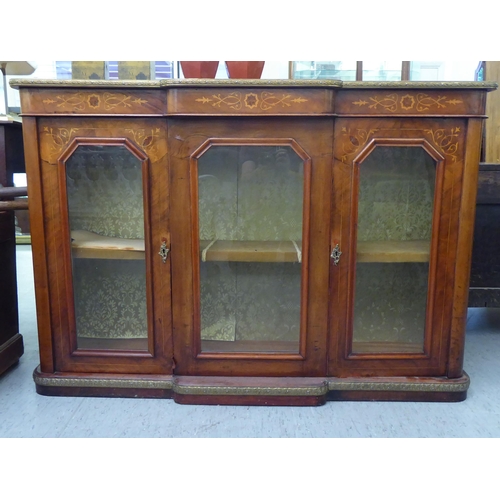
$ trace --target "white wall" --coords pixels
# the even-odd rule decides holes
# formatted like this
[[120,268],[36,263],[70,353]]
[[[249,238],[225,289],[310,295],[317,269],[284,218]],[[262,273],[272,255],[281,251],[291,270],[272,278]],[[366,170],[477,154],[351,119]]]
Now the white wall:
[[[56,66],[55,61],[36,61],[37,68],[31,75],[21,76],[15,76],[7,75],[7,81],[10,81],[10,79],[19,78],[28,78],[51,79],[57,77]],[[20,105],[19,91],[10,87],[10,85],[7,85],[7,89],[8,103],[9,107],[19,107]],[[3,102],[2,103],[2,107],[4,107]],[[5,113],[5,110],[2,112]]]

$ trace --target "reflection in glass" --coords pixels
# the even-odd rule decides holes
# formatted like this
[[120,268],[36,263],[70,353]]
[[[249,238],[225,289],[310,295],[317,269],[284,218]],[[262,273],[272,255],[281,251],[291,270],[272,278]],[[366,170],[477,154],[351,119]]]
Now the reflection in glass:
[[71,239],[77,347],[93,349],[147,349],[146,278],[144,242],[144,221],[141,161],[123,146],[92,146],[80,145],[66,163],[66,173],[69,220]]
[[363,61],[363,70],[362,81],[401,81],[402,75],[402,61]]
[[475,73],[480,61],[412,61],[410,68],[410,80],[423,81],[471,81],[475,80]]
[[424,336],[428,287],[429,265],[436,170],[435,161],[421,147],[378,147],[360,164],[359,183],[356,279],[355,287],[353,352],[422,352]]
[[265,146],[214,146],[205,152],[198,161],[201,326],[202,351],[283,352],[298,352],[300,328],[301,268],[303,181],[303,162],[291,147]]
[[292,78],[297,79],[330,79],[346,81],[352,81],[356,80],[356,61],[295,61],[293,64],[293,74]]

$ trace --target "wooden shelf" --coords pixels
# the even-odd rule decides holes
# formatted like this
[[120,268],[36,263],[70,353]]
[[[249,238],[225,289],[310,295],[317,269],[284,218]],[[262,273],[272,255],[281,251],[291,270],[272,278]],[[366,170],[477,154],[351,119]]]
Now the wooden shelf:
[[132,338],[128,339],[124,338],[107,338],[109,339],[102,338],[78,337],[77,341],[78,345],[78,349],[87,350],[133,351],[148,351],[148,338]]
[[216,240],[215,242],[200,240],[200,256],[203,261],[263,262],[300,262],[301,258],[300,255],[301,241],[296,242],[297,248],[292,241],[238,241]]
[[387,263],[410,262],[429,262],[430,258],[430,240],[410,240],[408,241],[362,241],[357,243],[357,262],[383,262]]
[[359,341],[357,342],[353,342],[352,347],[352,352],[355,354],[373,354],[396,353],[408,353],[415,354],[424,352],[422,343],[389,342],[365,342]]
[[238,352],[243,353],[267,353],[290,353],[299,354],[299,341],[243,341],[245,340],[232,341],[202,340],[201,345],[202,349],[202,353],[234,353]]
[[[202,260],[207,261],[260,262],[301,262],[300,252],[301,242],[296,242],[296,247],[292,241],[239,241],[217,240],[213,242],[202,240],[200,246]],[[144,240],[107,237],[83,230],[71,231],[73,256],[77,258],[112,259],[134,259],[141,260],[145,258],[145,251]],[[358,242],[357,249],[357,262],[384,262],[388,263],[407,262],[428,262],[430,257],[430,242],[426,240],[413,240],[409,241],[382,241]]]
[[71,232],[73,257],[77,258],[98,259],[142,260],[145,258],[145,244],[143,239],[128,239],[102,236],[85,230],[75,230]]

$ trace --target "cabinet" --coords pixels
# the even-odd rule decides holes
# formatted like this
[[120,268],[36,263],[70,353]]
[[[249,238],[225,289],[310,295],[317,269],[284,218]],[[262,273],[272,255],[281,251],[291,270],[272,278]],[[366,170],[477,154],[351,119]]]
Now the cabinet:
[[500,164],[491,164],[481,163],[479,170],[475,225],[474,234],[468,307],[500,307],[500,263],[498,253],[500,241]]
[[[19,331],[16,266],[15,220],[14,211],[1,206],[2,199],[9,197],[0,195],[0,374],[4,373],[8,368],[17,363],[24,352],[23,338]],[[23,170],[24,160],[22,142],[23,141],[21,124],[13,121],[0,121],[0,187],[13,188],[13,173]]]
[[40,365],[33,374],[39,394],[169,397],[180,403],[313,405],[334,399],[456,401],[465,399],[469,381],[462,362],[479,153],[486,94],[497,85],[481,82],[459,83],[359,82],[271,80],[190,80],[132,81],[13,81],[20,90],[24,125],[40,346]]

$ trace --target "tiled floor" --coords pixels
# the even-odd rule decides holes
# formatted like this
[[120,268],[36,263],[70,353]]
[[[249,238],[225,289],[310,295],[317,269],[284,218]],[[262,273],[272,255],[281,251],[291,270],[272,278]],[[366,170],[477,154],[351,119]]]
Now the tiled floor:
[[18,278],[20,317],[20,331],[24,337],[25,352],[18,365],[0,377],[0,437],[500,437],[500,310],[474,309],[469,310],[465,359],[465,368],[472,380],[467,400],[461,403],[330,402],[323,406],[298,408],[291,407],[187,406],[177,404],[170,400],[83,398],[50,397],[37,395],[31,373],[38,363],[38,355],[31,250],[30,246],[18,246]]

